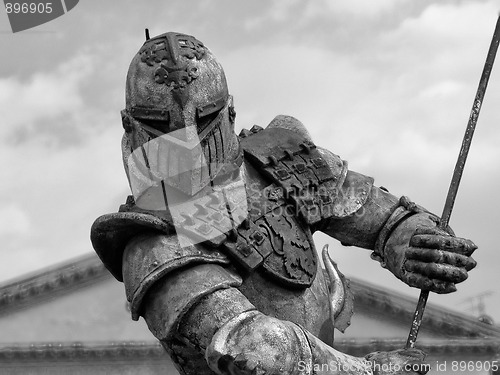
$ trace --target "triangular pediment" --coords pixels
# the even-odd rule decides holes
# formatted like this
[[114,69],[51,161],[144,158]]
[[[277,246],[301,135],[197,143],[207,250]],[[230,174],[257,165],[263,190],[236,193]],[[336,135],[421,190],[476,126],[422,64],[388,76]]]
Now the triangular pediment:
[[77,341],[81,342],[147,340],[154,340],[143,320],[136,322],[131,320],[122,283],[117,282],[107,271],[96,256],[91,255],[60,266],[57,266],[29,277],[19,279],[0,288],[0,342],[7,343],[38,342],[42,341],[53,342]]
[[[64,264],[58,265],[0,286],[0,342],[9,343],[79,341],[84,342],[107,341],[155,341],[142,319],[138,322],[132,321],[127,306],[123,285],[115,280],[104,267],[96,255],[92,254]],[[415,308],[415,301],[407,297],[356,279],[351,279],[351,288],[355,296],[355,312],[351,326],[344,335],[337,333],[336,339],[353,340],[366,340],[371,338],[386,339],[404,339]],[[419,340],[467,339],[500,338],[500,329],[494,326],[484,324],[469,317],[430,304],[427,308]]]

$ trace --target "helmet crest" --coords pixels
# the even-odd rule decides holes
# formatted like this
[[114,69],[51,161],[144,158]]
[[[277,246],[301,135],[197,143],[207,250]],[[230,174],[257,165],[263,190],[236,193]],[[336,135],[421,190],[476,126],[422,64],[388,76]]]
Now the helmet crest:
[[146,42],[139,52],[141,56],[141,61],[150,66],[159,65],[154,74],[154,81],[157,83],[170,85],[175,89],[181,88],[188,84],[194,79],[198,77],[197,68],[180,59],[179,56],[183,56],[189,59],[201,60],[207,51],[203,44],[192,36],[172,33],[167,33],[162,36],[151,39]]

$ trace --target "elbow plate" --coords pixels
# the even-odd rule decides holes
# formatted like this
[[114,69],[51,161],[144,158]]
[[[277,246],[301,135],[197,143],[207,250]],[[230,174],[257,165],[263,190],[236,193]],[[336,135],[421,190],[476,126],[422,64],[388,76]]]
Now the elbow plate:
[[291,375],[336,374],[340,373],[342,369],[349,369],[349,374],[356,375],[362,375],[371,374],[370,365],[364,358],[355,357],[339,352],[296,324],[267,316],[257,311],[253,310],[241,314],[230,320],[217,331],[206,351],[206,359],[209,366],[213,371],[219,374],[263,374],[270,375],[287,374]]
[[217,373],[232,374],[248,373],[267,374],[309,375],[312,367],[312,355],[311,348],[304,332],[297,325],[264,315],[256,310],[242,313],[229,321],[217,331],[206,351],[206,360],[211,369]]

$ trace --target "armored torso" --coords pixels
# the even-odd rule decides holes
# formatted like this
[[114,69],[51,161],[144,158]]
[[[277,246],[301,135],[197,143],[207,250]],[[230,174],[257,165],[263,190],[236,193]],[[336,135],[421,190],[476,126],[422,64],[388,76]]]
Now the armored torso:
[[[318,261],[312,235],[317,226],[325,220],[350,215],[361,206],[371,186],[369,181],[353,190],[341,188],[346,183],[347,165],[336,155],[323,152],[299,132],[271,126],[265,129],[255,127],[239,135],[244,158],[241,184],[229,185],[225,191],[195,198],[192,204],[183,207],[190,212],[180,212],[172,209],[151,211],[138,208],[131,199],[117,214],[105,215],[98,219],[92,228],[92,241],[97,252],[110,271],[120,280],[125,280],[128,298],[132,303],[132,312],[137,320],[142,298],[153,283],[180,266],[203,262],[225,265],[232,264],[234,271],[242,277],[241,290],[253,304],[265,313],[302,324],[313,332],[319,332],[330,312],[327,304],[328,292],[323,275],[317,275]],[[136,251],[130,261],[137,264],[122,275],[122,259],[124,247],[135,235],[152,230],[170,237],[197,238],[197,242],[187,248],[176,241],[166,241],[167,247]],[[311,311],[316,311],[317,316],[311,315]]]

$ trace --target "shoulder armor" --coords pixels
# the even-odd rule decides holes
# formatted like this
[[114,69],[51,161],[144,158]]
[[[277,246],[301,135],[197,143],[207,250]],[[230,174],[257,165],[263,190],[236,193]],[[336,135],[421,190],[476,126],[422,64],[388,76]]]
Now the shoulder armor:
[[276,128],[280,128],[285,129],[292,131],[308,141],[312,141],[312,138],[309,133],[307,129],[303,123],[297,119],[291,116],[283,115],[278,115],[270,122],[266,129]]
[[269,127],[264,130],[255,132],[243,138],[241,144],[247,159],[252,164],[268,178],[282,188],[285,196],[294,204],[299,215],[310,225],[316,224],[324,219],[343,215],[342,204],[342,196],[339,189],[344,182],[347,172],[347,163],[343,161],[337,155],[321,153],[310,139],[305,138],[302,134],[284,127]]
[[122,262],[123,252],[127,244],[133,237],[146,231],[157,231],[165,233],[173,233],[174,229],[171,224],[164,220],[151,214],[139,212],[120,212],[103,215],[96,219],[91,228],[91,241],[94,248],[99,257],[106,267],[118,281],[123,281],[122,270]]
[[216,249],[211,249],[199,244],[186,246],[181,246],[183,234],[168,235],[159,233],[148,233],[135,237],[126,245],[123,258],[123,277],[126,291],[127,299],[131,304],[132,319],[137,320],[140,314],[139,310],[142,300],[146,293],[153,284],[161,278],[175,270],[190,264],[205,264],[209,263],[224,264],[230,263],[226,256],[221,253]]

